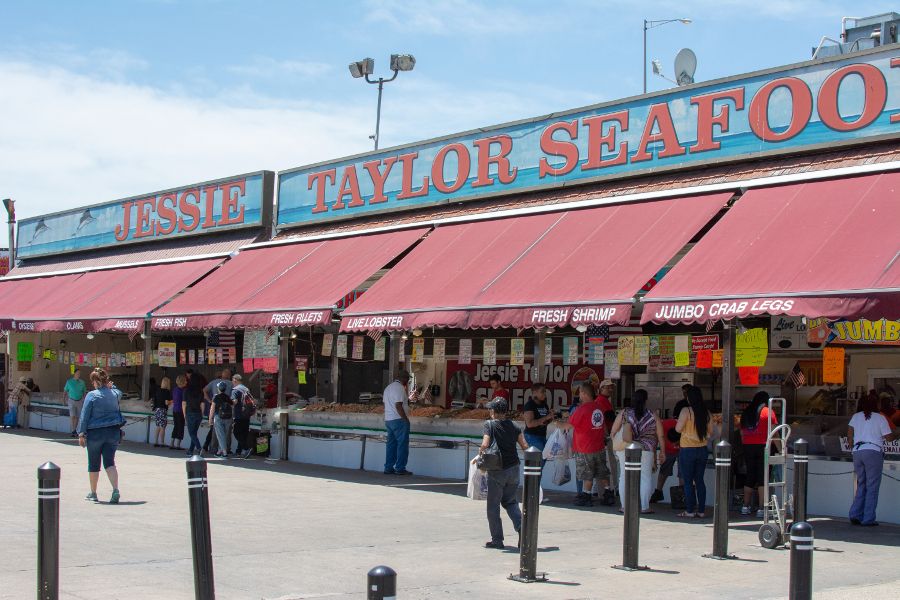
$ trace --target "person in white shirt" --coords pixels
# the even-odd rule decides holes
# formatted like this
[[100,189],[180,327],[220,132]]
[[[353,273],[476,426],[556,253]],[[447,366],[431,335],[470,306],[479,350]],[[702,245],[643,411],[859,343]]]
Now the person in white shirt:
[[407,371],[401,370],[395,380],[384,390],[383,399],[385,410],[384,416],[387,433],[386,458],[384,468],[384,474],[413,475],[406,468],[409,452],[409,439],[410,427],[407,388],[410,376]]
[[849,514],[851,524],[865,526],[877,526],[876,511],[883,467],[883,442],[898,438],[897,432],[893,432],[886,418],[878,412],[879,406],[877,394],[873,391],[860,402],[860,411],[854,414],[849,422],[848,433],[848,442],[851,448],[857,483],[857,490]]

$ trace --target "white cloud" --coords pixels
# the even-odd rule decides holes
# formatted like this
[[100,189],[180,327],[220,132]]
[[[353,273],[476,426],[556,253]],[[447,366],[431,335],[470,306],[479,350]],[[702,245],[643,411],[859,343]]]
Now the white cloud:
[[[132,84],[113,76],[85,75],[57,65],[0,58],[0,105],[11,118],[0,119],[0,195],[16,199],[19,217],[28,217],[260,169],[279,170],[331,159],[370,150],[369,134],[374,130],[374,95],[359,94],[328,101],[298,101],[261,96],[249,85],[212,93],[188,88],[161,88]],[[382,146],[409,142],[538,115],[556,108],[574,107],[602,100],[592,95],[534,84],[516,85],[492,82],[492,87],[466,85],[461,88],[419,77],[386,92],[382,124]],[[0,246],[5,239],[5,228],[0,228]]]
[[309,79],[321,76],[331,71],[332,65],[320,62],[308,61],[277,60],[271,57],[257,56],[247,63],[231,66],[227,68],[230,72],[244,76],[263,78],[297,77]]
[[414,33],[439,34],[443,35],[458,34],[473,34],[521,32],[547,26],[547,15],[538,16],[534,11],[524,12],[518,9],[515,4],[496,2],[484,3],[471,0],[442,0],[438,2],[429,2],[398,0],[366,0],[367,20],[377,23],[384,23],[398,29]]

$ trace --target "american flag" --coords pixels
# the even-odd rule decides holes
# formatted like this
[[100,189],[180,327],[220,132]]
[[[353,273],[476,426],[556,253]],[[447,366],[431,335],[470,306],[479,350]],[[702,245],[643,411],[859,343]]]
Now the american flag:
[[207,339],[207,348],[231,347],[236,346],[235,331],[219,330],[211,330]]
[[788,379],[794,386],[796,388],[806,385],[806,379],[798,361],[788,375]]
[[369,330],[366,335],[376,342],[376,343],[380,340],[383,335],[384,332],[380,330]]
[[620,336],[638,335],[642,334],[643,330],[640,324],[640,318],[630,318],[628,324],[624,325],[614,325],[608,326],[608,336],[606,336],[604,346],[608,349],[614,349],[618,347],[618,340]]

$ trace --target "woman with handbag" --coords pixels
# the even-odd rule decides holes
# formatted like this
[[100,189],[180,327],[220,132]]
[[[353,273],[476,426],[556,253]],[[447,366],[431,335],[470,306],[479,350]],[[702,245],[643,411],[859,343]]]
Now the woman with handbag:
[[508,404],[504,398],[497,398],[486,405],[491,412],[489,420],[484,422],[483,431],[483,439],[476,462],[477,466],[488,474],[488,490],[486,506],[487,519],[492,539],[485,544],[485,548],[504,549],[504,540],[502,522],[500,516],[500,506],[504,508],[512,521],[516,533],[520,531],[522,515],[518,504],[517,493],[519,485],[519,459],[516,445],[526,451],[527,446],[522,432],[513,421],[507,418]]
[[624,495],[624,449],[632,442],[636,442],[642,447],[640,489],[640,505],[642,514],[651,514],[650,501],[653,490],[653,476],[658,464],[665,462],[665,440],[661,423],[654,413],[646,408],[648,393],[643,389],[637,389],[628,407],[621,411],[613,425],[612,434],[614,441],[617,433],[621,432],[621,451],[616,451],[619,458],[619,487],[622,506],[620,512],[624,511],[625,500]]
[[121,439],[121,428],[125,422],[120,410],[119,404],[121,393],[113,387],[106,372],[101,369],[95,369],[91,374],[90,379],[95,389],[85,396],[77,429],[80,447],[87,447],[90,492],[85,499],[91,501],[98,502],[97,491],[101,461],[113,489],[109,504],[118,504],[120,497],[118,486],[118,474],[115,464],[115,454]]

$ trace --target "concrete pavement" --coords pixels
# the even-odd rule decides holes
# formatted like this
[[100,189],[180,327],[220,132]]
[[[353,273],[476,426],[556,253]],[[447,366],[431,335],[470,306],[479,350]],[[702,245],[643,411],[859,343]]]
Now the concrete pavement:
[[[700,556],[711,549],[712,520],[682,522],[665,507],[641,522],[641,562],[652,570],[630,574],[609,568],[621,560],[622,519],[612,508],[575,509],[567,496],[551,497],[553,503],[541,507],[538,569],[549,573],[551,583],[526,585],[508,581],[505,576],[518,571],[518,552],[483,549],[488,536],[483,503],[466,499],[464,482],[393,476],[255,459],[209,463],[209,473],[216,588],[219,599],[365,598],[365,574],[374,565],[387,564],[399,572],[398,598],[512,598],[573,599],[631,595],[670,599],[787,597],[788,552],[760,548],[756,540],[758,520],[736,521],[730,533],[730,549],[740,560],[714,562]],[[74,440],[43,432],[18,433],[0,432],[0,565],[0,598],[26,598],[34,596],[36,573],[36,468],[48,459],[61,466],[61,599],[123,598],[194,598],[184,454],[131,443],[123,444],[117,456],[121,474],[122,503],[117,506],[84,502],[87,489],[86,458]],[[861,529],[830,519],[813,519],[818,550],[814,556],[816,598],[894,598],[900,588],[900,527]],[[109,496],[108,483],[102,475],[99,495],[104,502]],[[508,544],[516,540],[509,522],[504,518]]]

